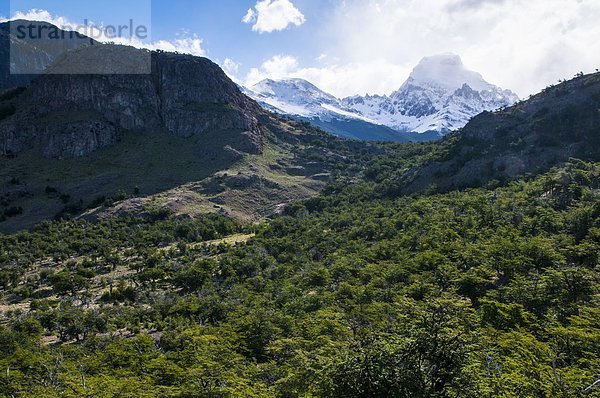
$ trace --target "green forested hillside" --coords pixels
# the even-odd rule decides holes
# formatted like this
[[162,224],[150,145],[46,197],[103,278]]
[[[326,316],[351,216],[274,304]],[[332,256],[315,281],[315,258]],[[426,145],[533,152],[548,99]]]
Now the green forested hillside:
[[[284,215],[256,226],[241,226],[216,215],[193,221],[174,218],[161,211],[143,218],[116,219],[94,224],[77,221],[52,222],[16,235],[0,235],[1,262],[0,393],[6,397],[560,397],[600,397],[600,388],[585,390],[600,378],[599,256],[600,252],[600,165],[576,161],[535,178],[460,192],[398,197],[396,171],[412,165],[393,156],[380,158],[369,165],[364,182],[329,189],[325,194],[287,208]],[[412,159],[418,159],[419,146],[411,147]]]

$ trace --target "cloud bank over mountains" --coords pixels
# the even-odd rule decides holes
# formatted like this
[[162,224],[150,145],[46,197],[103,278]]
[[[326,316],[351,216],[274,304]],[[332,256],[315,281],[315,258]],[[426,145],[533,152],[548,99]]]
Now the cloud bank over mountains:
[[[514,90],[523,98],[560,79],[569,78],[579,71],[591,72],[600,66],[600,2],[593,0],[566,1],[562,0],[346,0],[340,3],[319,22],[319,30],[315,35],[313,54],[322,54],[309,58],[296,48],[267,55],[263,58],[264,64],[255,65],[242,79],[249,83],[286,67],[290,68],[288,76],[272,76],[305,78],[327,91],[341,97],[358,93],[385,94],[390,88],[399,86],[409,74],[413,65],[426,55],[447,52],[459,54],[468,65],[484,74],[491,82]],[[297,65],[293,67],[290,57],[296,59]]]
[[[469,67],[480,72],[492,83],[513,90],[521,97],[537,92],[560,79],[571,78],[577,71],[590,72],[600,67],[600,2],[596,0],[348,0],[341,1],[305,0],[253,0],[251,9],[242,4],[228,5],[224,14],[219,14],[219,23],[211,27],[204,25],[193,26],[201,35],[183,34],[170,39],[144,42],[133,39],[105,39],[118,43],[203,56],[209,55],[206,47],[211,46],[211,55],[236,82],[251,86],[266,78],[303,78],[339,98],[359,94],[387,94],[405,81],[414,66],[423,56],[448,52],[459,54]],[[21,18],[43,20],[61,26],[78,26],[66,18],[38,9],[14,14]],[[208,15],[215,9],[215,3],[202,3],[202,12]],[[184,24],[176,18],[172,29],[176,30]],[[226,38],[217,45],[215,35]]]

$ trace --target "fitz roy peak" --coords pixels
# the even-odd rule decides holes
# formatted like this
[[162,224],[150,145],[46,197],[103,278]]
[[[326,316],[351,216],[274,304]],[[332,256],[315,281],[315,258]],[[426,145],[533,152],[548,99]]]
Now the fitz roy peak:
[[509,90],[504,90],[485,81],[480,74],[469,70],[464,66],[460,57],[452,54],[444,54],[425,58],[420,62],[400,89],[389,96],[372,96],[347,98],[342,101],[346,106],[353,109],[359,114],[400,131],[410,131],[421,133],[432,131],[443,133],[464,127],[472,117],[484,111],[489,111],[513,104],[518,101],[518,97]]
[[269,110],[310,121],[336,134],[347,135],[339,132],[339,123],[359,123],[359,126],[371,125],[364,137],[359,133],[351,135],[356,138],[371,139],[380,139],[367,132],[386,127],[398,133],[396,137],[404,137],[414,140],[438,137],[454,130],[464,127],[472,117],[484,111],[489,111],[511,105],[518,101],[517,95],[487,82],[479,73],[467,69],[458,55],[450,54],[443,54],[424,58],[414,69],[405,83],[391,95],[357,96],[339,99],[320,90],[310,83],[300,79],[276,80],[265,80],[247,90],[248,94]]

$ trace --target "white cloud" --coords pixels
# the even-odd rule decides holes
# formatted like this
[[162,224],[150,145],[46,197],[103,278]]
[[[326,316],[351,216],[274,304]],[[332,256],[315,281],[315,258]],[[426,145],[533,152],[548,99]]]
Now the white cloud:
[[388,93],[390,87],[399,88],[402,81],[410,71],[410,67],[391,64],[382,59],[372,60],[360,63],[334,64],[318,67],[301,67],[297,58],[287,55],[278,55],[263,62],[260,67],[251,69],[245,79],[244,84],[249,87],[265,79],[301,78],[309,81],[325,91],[341,97],[357,94],[365,94]]
[[240,85],[244,85],[244,81],[238,77],[238,72],[239,74],[241,64],[229,58],[226,58],[222,61],[218,60],[216,62],[231,80]]
[[240,65],[236,62],[229,58],[227,58],[223,61],[222,66],[223,70],[229,75],[232,76],[236,76],[239,70]]
[[[600,2],[593,0],[343,0],[319,23],[322,27],[310,44],[310,51],[328,56],[295,59],[296,65],[283,70],[287,76],[306,78],[325,90],[339,97],[357,94],[371,93],[388,94],[399,88],[414,66],[425,56],[447,52],[459,54],[467,67],[481,73],[488,82],[513,90],[523,97],[537,92],[560,79],[569,78],[579,71],[590,72],[600,67]],[[281,68],[271,75],[269,65],[262,65],[247,75],[247,81],[268,77],[283,77]]]
[[32,9],[26,12],[18,11],[14,13],[12,18],[1,17],[0,22],[6,22],[10,20],[17,20],[21,19],[33,21],[43,21],[55,24],[57,26],[74,28],[77,24],[70,21],[66,18],[61,16],[56,16],[51,14],[47,11],[42,9]]
[[249,8],[251,9],[248,9],[247,14],[243,17],[242,22],[247,24],[255,22],[257,18],[257,14],[255,10],[253,8]]
[[[32,9],[26,12],[19,11],[13,14],[11,20],[22,19],[34,21],[42,21],[47,22],[64,29],[76,31],[85,35],[89,35],[94,39],[101,42],[113,42],[124,45],[130,45],[139,48],[144,48],[152,50],[161,50],[171,52],[177,52],[200,56],[205,56],[206,52],[202,46],[202,39],[194,35],[181,35],[177,39],[169,41],[170,40],[149,41],[134,37],[112,37],[109,30],[107,33],[102,24],[97,24],[91,21],[85,26],[81,23],[74,22],[65,17],[52,14],[46,10],[40,9]],[[0,22],[4,22],[9,19],[4,18],[0,18]]]
[[[374,60],[381,59],[379,74],[365,69],[364,78],[374,91],[379,90],[380,79],[388,79],[389,65],[395,65],[399,70],[416,64],[424,56],[451,51],[461,55],[466,66],[479,72],[490,82],[514,90],[521,96],[536,92],[561,78],[569,78],[579,71],[591,71],[600,66],[600,2],[596,0],[565,1],[561,0],[345,0],[339,4],[331,19],[323,22],[323,46],[318,50],[340,59],[343,65],[368,65]],[[358,93],[366,83],[359,78],[354,84]],[[401,81],[407,77],[407,72],[396,78]],[[387,92],[397,89],[398,85],[387,88]],[[345,84],[341,81],[334,84],[341,87]],[[346,78],[342,73],[338,80]]]
[[319,67],[300,68],[291,76],[305,79],[312,82],[325,91],[341,98],[354,95],[377,94],[388,94],[399,88],[411,71],[411,66],[394,64],[380,58],[361,62],[354,62],[343,64],[336,64]]
[[288,0],[259,0],[254,7],[248,10],[247,14],[243,17],[242,22],[249,24],[253,24],[252,30],[261,33],[270,33],[276,31],[280,31],[285,29],[292,25],[299,26],[305,22],[305,16]]
[[299,66],[297,58],[289,56],[277,55],[263,62],[259,68],[252,68],[247,75],[245,80],[245,84],[251,86],[267,78],[276,79],[280,79],[290,77],[297,71]]
[[193,37],[179,38],[172,41],[163,40],[146,43],[129,43],[130,45],[134,45],[135,47],[146,48],[152,50],[161,50],[171,52],[176,52],[194,55],[197,56],[205,56],[206,52],[202,46],[203,40],[194,35]]

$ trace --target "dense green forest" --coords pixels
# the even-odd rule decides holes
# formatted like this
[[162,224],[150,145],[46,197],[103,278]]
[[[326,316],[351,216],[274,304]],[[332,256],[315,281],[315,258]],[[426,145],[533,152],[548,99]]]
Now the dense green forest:
[[65,220],[49,222],[30,231],[0,236],[0,287],[2,295],[0,337],[0,393],[7,397],[565,397],[600,397],[600,388],[585,390],[600,378],[600,165],[573,160],[567,165],[536,177],[459,192],[431,193],[408,197],[397,195],[403,170],[410,166],[401,151],[412,151],[412,160],[430,152],[426,145],[398,146],[393,155],[382,156],[368,164],[364,181],[331,186],[323,195],[288,207],[282,215],[257,225],[245,226],[216,215],[195,220],[178,219],[158,211],[144,218],[113,219],[95,223]]

